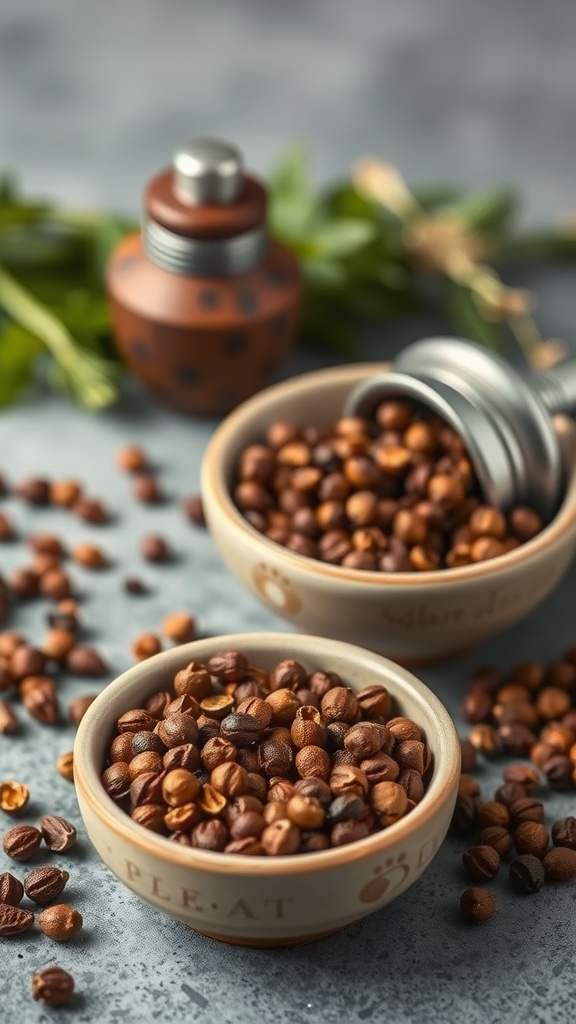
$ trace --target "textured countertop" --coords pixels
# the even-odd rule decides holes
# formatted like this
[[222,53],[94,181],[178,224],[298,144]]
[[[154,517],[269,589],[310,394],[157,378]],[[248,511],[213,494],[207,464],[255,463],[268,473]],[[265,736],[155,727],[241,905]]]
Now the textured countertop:
[[[299,137],[310,143],[319,176],[344,173],[357,155],[368,150],[398,161],[411,181],[452,180],[476,187],[516,182],[526,195],[528,221],[549,220],[574,206],[575,72],[573,53],[576,10],[568,0],[547,7],[532,1],[467,5],[458,0],[321,0],[283,5],[257,0],[230,0],[208,5],[172,0],[118,0],[112,5],[78,5],[70,0],[4,0],[0,13],[0,133],[3,165],[20,169],[26,190],[80,203],[99,202],[135,213],[142,184],[182,139],[197,132],[226,134],[241,142],[252,166],[264,171],[288,139]],[[112,1024],[185,1021],[216,1024],[388,1021],[392,1024],[546,1024],[573,1024],[576,888],[557,886],[527,898],[496,881],[500,912],[483,927],[467,926],[458,915],[458,895],[467,884],[459,868],[464,842],[449,838],[422,879],[387,909],[316,945],[292,950],[258,951],[220,945],[157,913],[118,883],[99,860],[80,828],[79,844],[58,862],[71,871],[66,897],[85,917],[82,939],[60,948],[36,931],[0,945],[0,1021]],[[71,570],[81,594],[86,637],[105,653],[112,676],[130,665],[129,643],[140,630],[156,630],[165,613],[179,607],[195,611],[202,634],[286,628],[240,587],[224,568],[209,536],[185,522],[177,500],[197,490],[201,456],[215,423],[178,417],[134,390],[120,408],[97,418],[38,394],[0,416],[0,470],[15,482],[32,473],[81,478],[92,494],[105,498],[116,515],[110,527],[89,528],[56,509],[40,513],[10,499],[0,506],[13,513],[22,532],[53,528],[69,542],[90,538],[107,549],[115,564],[101,575]],[[469,671],[485,662],[507,668],[519,659],[552,660],[576,640],[574,609],[575,567],[533,616],[456,663],[420,673],[456,716]],[[12,776],[30,785],[33,797],[25,822],[52,810],[80,824],[73,787],[55,773],[54,762],[74,741],[71,726],[40,727],[21,714],[22,735],[0,739],[0,777]],[[538,290],[542,330],[573,342],[573,268],[558,267],[523,278]],[[113,461],[118,446],[133,440],[149,449],[170,501],[156,509],[137,506]],[[77,993],[68,1009],[48,1010],[33,1003],[27,990],[32,969],[56,961],[76,977]],[[138,537],[154,530],[170,537],[178,557],[172,566],[148,566],[138,562]],[[442,326],[421,322],[376,332],[366,356],[387,355],[405,341]],[[11,622],[38,642],[43,634],[45,605],[31,602]],[[125,596],[120,581],[130,572],[148,579],[152,593],[141,600]],[[63,708],[74,695],[98,690],[92,682],[69,678],[60,684]],[[0,547],[0,572],[26,561],[22,544]],[[555,795],[549,802],[549,821],[575,811],[574,796]],[[498,784],[500,766],[484,765],[479,777],[486,795]],[[322,357],[301,357],[284,368],[286,373],[320,364]],[[2,853],[0,871],[12,866]]]

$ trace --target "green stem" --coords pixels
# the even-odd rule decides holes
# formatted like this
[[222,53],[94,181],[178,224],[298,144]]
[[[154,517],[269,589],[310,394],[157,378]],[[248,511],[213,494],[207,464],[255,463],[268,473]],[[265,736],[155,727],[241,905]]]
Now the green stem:
[[6,269],[0,266],[0,308],[15,321],[43,342],[59,366],[65,386],[88,408],[96,410],[111,404],[118,396],[114,380],[116,369],[111,362],[95,354],[81,350],[64,324],[26,289],[20,285]]

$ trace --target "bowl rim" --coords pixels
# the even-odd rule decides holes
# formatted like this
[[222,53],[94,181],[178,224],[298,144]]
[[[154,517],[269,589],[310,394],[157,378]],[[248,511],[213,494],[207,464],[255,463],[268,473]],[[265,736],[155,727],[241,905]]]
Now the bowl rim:
[[[128,669],[105,687],[88,708],[79,725],[74,746],[75,780],[80,806],[85,802],[101,822],[135,847],[175,866],[222,874],[269,877],[306,874],[337,869],[377,853],[385,855],[387,851],[431,823],[442,807],[456,791],[460,770],[460,741],[452,718],[438,697],[416,676],[382,655],[343,641],[305,634],[259,633],[226,634],[194,641],[163,652]],[[141,678],[144,685],[156,677],[159,671],[176,671],[189,661],[209,656],[198,653],[204,648],[210,650],[264,648],[281,656],[282,650],[291,649],[295,657],[317,654],[319,643],[327,657],[341,655],[373,671],[375,663],[402,689],[412,690],[426,718],[425,730],[436,729],[445,742],[444,758],[435,768],[423,798],[406,816],[384,830],[352,843],[302,856],[248,857],[237,854],[225,854],[180,846],[134,822],[105,792],[98,770],[90,756],[98,727],[111,701],[116,702],[128,686]]]
[[[465,566],[421,572],[399,573],[353,569],[331,564],[294,552],[264,536],[247,521],[232,500],[225,476],[224,467],[229,446],[241,430],[256,416],[274,408],[278,400],[293,395],[295,400],[303,389],[309,392],[318,387],[328,387],[349,382],[351,387],[370,374],[383,372],[389,364],[369,362],[348,364],[303,373],[270,386],[248,399],[231,412],[219,425],[208,443],[201,465],[201,488],[210,527],[210,508],[212,500],[225,518],[235,537],[258,544],[270,557],[284,560],[294,571],[324,578],[338,586],[350,584],[375,584],[380,586],[401,587],[443,586],[480,579],[488,575],[493,578],[543,554],[576,526],[576,459],[569,469],[562,501],[553,519],[533,538],[514,549],[492,559]],[[554,422],[559,441],[576,453],[576,425],[565,416],[556,416]]]

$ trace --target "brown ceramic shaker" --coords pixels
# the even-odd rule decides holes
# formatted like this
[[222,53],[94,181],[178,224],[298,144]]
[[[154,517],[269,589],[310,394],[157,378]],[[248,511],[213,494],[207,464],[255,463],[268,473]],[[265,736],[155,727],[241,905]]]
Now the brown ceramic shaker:
[[244,173],[241,154],[234,146],[216,139],[195,139],[176,153],[173,166],[156,175],[145,188],[142,232],[124,239],[111,253],[106,276],[116,343],[123,357],[135,374],[161,399],[180,410],[192,414],[223,414],[264,385],[292,348],[297,327],[301,283],[298,265],[291,252],[266,234],[267,193],[261,182]]

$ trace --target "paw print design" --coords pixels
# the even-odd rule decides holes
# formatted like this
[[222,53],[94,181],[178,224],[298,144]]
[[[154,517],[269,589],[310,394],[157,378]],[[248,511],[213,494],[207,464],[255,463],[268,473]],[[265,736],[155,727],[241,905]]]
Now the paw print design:
[[399,887],[406,878],[410,871],[410,867],[406,862],[406,854],[402,853],[396,859],[391,857],[386,860],[384,864],[377,867],[373,872],[374,876],[363,887],[359,893],[359,899],[364,903],[370,903],[378,901],[388,892]]
[[301,604],[301,600],[288,579],[277,570],[263,563],[258,563],[252,573],[252,581],[259,595],[277,611],[293,614],[299,611]]

